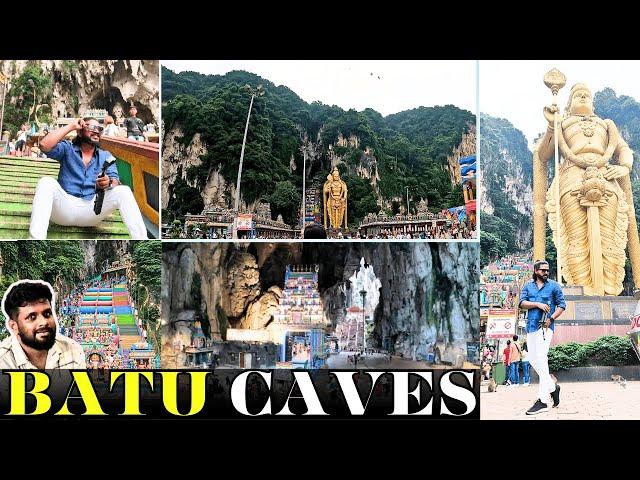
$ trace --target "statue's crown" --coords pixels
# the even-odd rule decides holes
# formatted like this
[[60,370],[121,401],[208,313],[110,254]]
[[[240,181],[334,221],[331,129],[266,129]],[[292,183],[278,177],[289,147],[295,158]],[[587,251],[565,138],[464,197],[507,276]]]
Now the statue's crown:
[[575,92],[579,90],[586,90],[591,91],[587,84],[586,84],[582,82],[578,82],[572,86],[569,97],[572,98]]

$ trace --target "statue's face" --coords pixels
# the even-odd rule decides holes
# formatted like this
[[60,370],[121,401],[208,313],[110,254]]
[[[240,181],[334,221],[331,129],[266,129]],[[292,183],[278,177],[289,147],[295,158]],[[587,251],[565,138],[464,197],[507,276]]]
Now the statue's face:
[[336,169],[336,171],[334,171],[332,175],[334,180],[338,180],[339,178],[339,173]]
[[570,109],[572,114],[583,115],[589,115],[593,114],[593,101],[591,93],[588,89],[584,88],[575,91],[572,97]]

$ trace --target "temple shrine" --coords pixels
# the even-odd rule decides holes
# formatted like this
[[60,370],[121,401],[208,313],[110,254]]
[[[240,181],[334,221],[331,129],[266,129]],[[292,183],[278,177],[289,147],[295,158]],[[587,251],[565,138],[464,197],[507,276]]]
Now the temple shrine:
[[309,267],[288,265],[285,274],[285,284],[278,310],[273,323],[270,327],[273,331],[272,338],[280,340],[280,352],[278,366],[296,368],[320,368],[325,362],[326,357],[325,346],[325,332],[328,323],[325,318],[318,289],[318,266]]

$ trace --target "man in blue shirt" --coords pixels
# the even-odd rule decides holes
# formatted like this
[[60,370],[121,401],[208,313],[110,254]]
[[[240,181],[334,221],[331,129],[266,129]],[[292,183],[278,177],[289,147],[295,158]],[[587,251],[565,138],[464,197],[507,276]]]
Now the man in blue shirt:
[[[100,139],[103,128],[96,119],[88,117],[84,119],[77,119],[71,124],[51,132],[40,140],[40,148],[48,157],[59,161],[60,169],[57,181],[50,177],[42,177],[36,187],[29,231],[31,239],[46,239],[49,222],[67,226],[96,226],[118,208],[133,240],[147,239],[146,229],[141,213],[130,188],[120,184],[118,173],[115,163],[108,167],[104,176],[100,176],[105,163],[113,159],[112,154],[99,148]],[[101,213],[96,215],[94,211],[94,203],[96,192],[101,189],[105,190]],[[73,142],[65,141],[65,135],[77,130],[77,135]]]
[[525,413],[532,415],[548,411],[549,395],[553,401],[553,407],[557,407],[559,403],[560,386],[556,385],[549,373],[548,358],[548,352],[553,335],[555,320],[566,310],[566,304],[562,290],[558,283],[548,279],[549,273],[549,264],[545,261],[537,261],[534,265],[533,280],[526,283],[521,292],[519,307],[528,310],[527,321],[527,336],[528,360],[539,376],[538,401]]

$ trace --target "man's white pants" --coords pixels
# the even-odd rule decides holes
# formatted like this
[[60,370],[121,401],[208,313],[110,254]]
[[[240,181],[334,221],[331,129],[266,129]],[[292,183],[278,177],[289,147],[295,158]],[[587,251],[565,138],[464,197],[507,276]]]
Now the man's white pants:
[[121,215],[132,239],[138,240],[147,239],[146,228],[139,208],[129,187],[120,185],[106,190],[101,213],[97,216],[94,212],[94,198],[87,200],[75,197],[66,193],[57,181],[50,177],[43,177],[38,182],[33,202],[33,206],[30,224],[30,238],[39,240],[46,239],[49,221],[62,226],[95,226],[105,219],[117,209],[120,210]]
[[549,373],[548,358],[548,352],[553,335],[553,331],[549,328],[539,328],[536,332],[527,334],[527,340],[528,360],[531,365],[539,376],[539,386],[538,391],[539,399],[544,403],[549,403],[550,397],[550,393],[554,391],[556,387],[554,382]]

